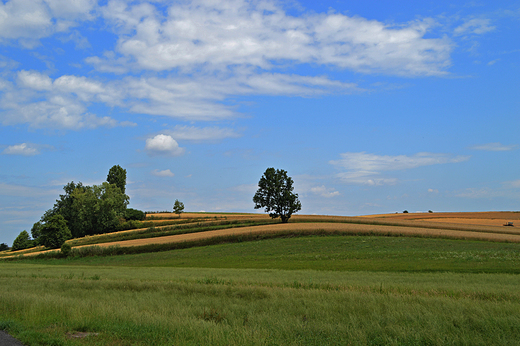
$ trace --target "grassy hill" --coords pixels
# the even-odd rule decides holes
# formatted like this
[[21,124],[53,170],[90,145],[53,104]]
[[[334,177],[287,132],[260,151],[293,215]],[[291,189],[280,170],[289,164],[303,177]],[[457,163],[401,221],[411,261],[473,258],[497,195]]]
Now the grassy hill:
[[[92,249],[71,257],[31,256],[21,260],[0,260],[0,328],[8,331],[28,345],[369,345],[514,345],[520,338],[520,277],[520,245],[516,228],[502,225],[519,219],[520,213],[477,213],[473,214],[427,213],[423,214],[393,214],[365,217],[296,216],[286,226],[275,223],[263,215],[251,214],[183,215],[178,223],[75,240],[75,249]],[[110,251],[121,255],[109,256]]]

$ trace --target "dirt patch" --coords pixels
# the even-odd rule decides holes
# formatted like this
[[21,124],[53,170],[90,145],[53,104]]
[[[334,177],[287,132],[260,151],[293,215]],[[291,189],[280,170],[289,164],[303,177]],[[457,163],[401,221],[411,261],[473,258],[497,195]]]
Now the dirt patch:
[[95,336],[99,335],[99,333],[89,332],[70,332],[66,334],[68,338],[75,339],[80,339],[85,338],[91,336]]

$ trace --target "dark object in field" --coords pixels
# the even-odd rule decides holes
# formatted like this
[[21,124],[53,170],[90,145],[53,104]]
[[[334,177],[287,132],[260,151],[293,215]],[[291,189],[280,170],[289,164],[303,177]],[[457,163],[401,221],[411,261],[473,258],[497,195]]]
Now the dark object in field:
[[514,226],[513,222],[508,222],[506,223],[502,226],[507,226],[514,227]]

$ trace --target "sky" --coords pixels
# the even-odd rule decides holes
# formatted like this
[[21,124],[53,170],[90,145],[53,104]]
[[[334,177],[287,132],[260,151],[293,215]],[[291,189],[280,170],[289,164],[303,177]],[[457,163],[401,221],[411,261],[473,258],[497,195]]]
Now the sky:
[[259,179],[268,167],[287,170],[302,204],[301,214],[356,215],[402,212],[520,210],[520,1],[390,1],[196,0],[192,1],[56,0],[1,0],[0,5],[0,241],[10,245],[21,231],[30,229],[53,204],[69,181],[81,182],[85,185],[101,184],[114,164],[126,169],[130,207],[146,211],[171,211],[176,198],[184,203],[186,211],[257,212],[252,201]]

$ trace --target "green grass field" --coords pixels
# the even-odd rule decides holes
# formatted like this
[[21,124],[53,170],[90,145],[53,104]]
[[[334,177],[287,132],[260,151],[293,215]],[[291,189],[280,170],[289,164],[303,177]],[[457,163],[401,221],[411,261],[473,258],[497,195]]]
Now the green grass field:
[[[164,252],[117,256],[58,259],[27,259],[22,261],[0,262],[0,326],[29,346],[48,345],[292,345],[516,345],[520,339],[520,244],[420,238],[360,236],[306,236],[197,247]],[[94,333],[82,338],[73,338],[77,332]]]

